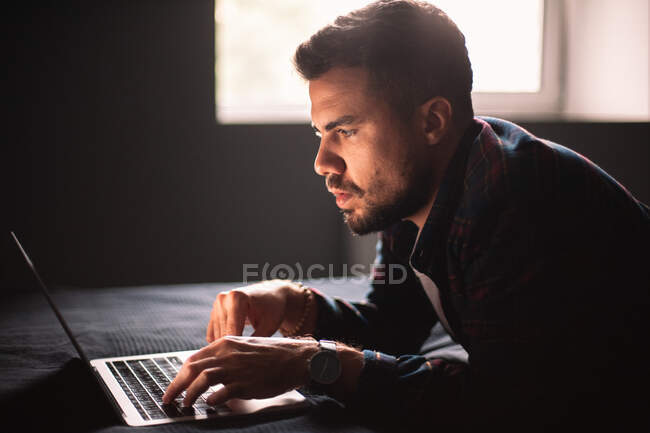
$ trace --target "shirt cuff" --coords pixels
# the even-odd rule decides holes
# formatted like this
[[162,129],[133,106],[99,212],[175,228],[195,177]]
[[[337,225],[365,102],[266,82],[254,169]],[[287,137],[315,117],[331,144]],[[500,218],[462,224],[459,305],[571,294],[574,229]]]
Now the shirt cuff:
[[313,337],[318,340],[322,338],[327,338],[331,339],[338,334],[338,324],[341,320],[342,312],[334,300],[317,289],[309,287],[315,298],[318,308],[318,315],[316,321]]
[[384,400],[387,393],[391,393],[395,388],[398,376],[397,359],[390,355],[378,351],[363,349],[364,361],[364,365],[359,378],[357,389],[354,397],[349,401],[348,406],[353,407],[360,410],[377,408],[377,400]]

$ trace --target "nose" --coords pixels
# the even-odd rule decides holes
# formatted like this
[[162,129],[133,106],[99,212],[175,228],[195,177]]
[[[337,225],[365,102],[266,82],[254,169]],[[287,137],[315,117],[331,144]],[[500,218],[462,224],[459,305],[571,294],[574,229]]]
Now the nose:
[[344,159],[332,149],[333,148],[322,139],[314,163],[314,169],[316,173],[322,176],[326,176],[329,174],[342,174],[345,170],[346,167]]

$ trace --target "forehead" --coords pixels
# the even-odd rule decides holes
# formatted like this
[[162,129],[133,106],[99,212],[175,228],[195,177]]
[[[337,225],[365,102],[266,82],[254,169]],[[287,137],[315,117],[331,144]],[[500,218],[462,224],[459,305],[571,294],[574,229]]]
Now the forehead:
[[311,116],[314,124],[326,123],[333,117],[337,117],[341,115],[354,115],[367,114],[373,100],[368,90],[368,72],[362,68],[333,68],[321,76],[309,82],[309,94],[311,101]]

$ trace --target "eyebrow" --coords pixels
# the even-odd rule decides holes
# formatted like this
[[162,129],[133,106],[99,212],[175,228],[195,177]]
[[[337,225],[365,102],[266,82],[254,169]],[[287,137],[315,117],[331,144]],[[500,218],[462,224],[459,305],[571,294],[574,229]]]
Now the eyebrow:
[[[325,131],[329,131],[339,126],[343,125],[347,125],[353,123],[357,120],[357,117],[353,115],[344,115],[333,121],[328,123],[325,127]],[[313,121],[311,125],[315,133],[320,133],[320,130],[315,126]]]

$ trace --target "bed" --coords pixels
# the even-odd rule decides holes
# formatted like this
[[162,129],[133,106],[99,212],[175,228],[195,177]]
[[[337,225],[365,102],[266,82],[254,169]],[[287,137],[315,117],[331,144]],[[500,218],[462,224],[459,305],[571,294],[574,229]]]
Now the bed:
[[[6,288],[0,316],[2,331],[0,335],[0,397],[5,419],[22,431],[116,432],[129,429],[114,412],[108,400],[77,354],[42,294],[34,288],[18,290]],[[57,288],[52,290],[54,298],[89,358],[130,355],[194,349],[205,345],[205,329],[213,300],[218,292],[236,287],[237,283],[179,285],[107,288],[99,289]],[[379,431],[380,427],[370,425],[345,409],[339,402],[328,397],[306,394],[311,406],[294,412],[266,414],[240,419],[216,419],[191,423],[179,423],[158,427],[157,431],[186,432],[209,430],[248,432],[320,431],[363,432]],[[421,351],[427,356],[467,361],[467,353],[453,342],[440,326],[436,324]],[[357,279],[307,282],[330,296],[339,296],[352,301],[363,299],[368,288],[367,281]]]

